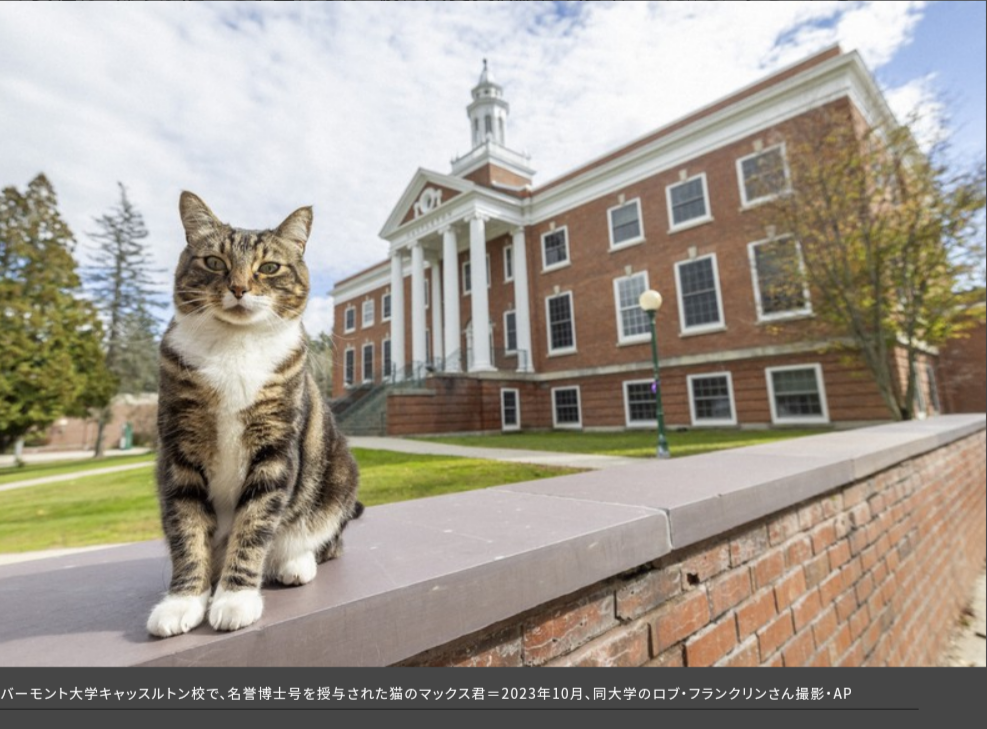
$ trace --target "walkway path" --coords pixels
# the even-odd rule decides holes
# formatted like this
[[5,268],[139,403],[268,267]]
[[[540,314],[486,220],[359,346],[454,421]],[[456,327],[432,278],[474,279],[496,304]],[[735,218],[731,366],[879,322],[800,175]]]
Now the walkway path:
[[382,437],[367,437],[353,436],[348,438],[350,445],[359,448],[394,451],[414,454],[450,456],[494,460],[509,462],[596,470],[642,463],[645,459],[639,458],[590,454],[463,446],[440,443],[432,441]]
[[127,464],[96,469],[83,470],[71,473],[41,477],[8,483],[0,486],[0,492],[26,487],[58,482],[74,480],[79,478],[125,471],[142,468],[148,468],[155,465],[155,461]]

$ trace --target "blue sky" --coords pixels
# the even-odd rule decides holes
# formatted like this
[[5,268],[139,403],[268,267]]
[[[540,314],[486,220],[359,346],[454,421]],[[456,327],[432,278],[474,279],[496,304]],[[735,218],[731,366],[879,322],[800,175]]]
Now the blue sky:
[[[386,257],[386,244],[376,235],[417,167],[448,173],[450,159],[468,151],[469,133],[465,109],[485,57],[511,104],[508,146],[531,153],[536,185],[833,43],[859,51],[899,115],[916,106],[948,121],[957,160],[967,163],[985,155],[985,2],[451,3],[363,3],[0,3],[0,185],[23,188],[36,173],[45,171],[59,192],[61,210],[79,239],[79,256],[85,258],[93,219],[116,203],[117,181],[125,183],[152,231],[149,241],[160,267],[172,270],[183,242],[176,204],[182,188],[201,195],[222,219],[247,228],[273,227],[299,205],[315,206],[315,227],[307,253],[314,284],[307,326],[314,331],[329,327],[332,283]],[[170,275],[164,274],[160,286],[167,293]]]

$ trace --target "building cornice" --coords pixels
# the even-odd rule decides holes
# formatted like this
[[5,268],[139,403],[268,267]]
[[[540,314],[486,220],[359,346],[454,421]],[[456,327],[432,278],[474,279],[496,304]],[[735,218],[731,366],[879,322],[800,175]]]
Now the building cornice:
[[[736,142],[840,98],[849,98],[870,125],[893,121],[893,115],[858,54],[854,52],[825,58],[788,77],[773,83],[770,78],[759,82],[608,153],[536,189],[532,192],[530,223],[536,223],[655,175],[676,168],[720,148]],[[792,70],[787,69],[774,76],[783,76]]]

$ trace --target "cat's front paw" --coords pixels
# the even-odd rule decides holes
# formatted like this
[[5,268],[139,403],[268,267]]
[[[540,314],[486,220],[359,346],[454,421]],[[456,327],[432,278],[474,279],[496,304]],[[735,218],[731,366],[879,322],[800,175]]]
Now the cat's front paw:
[[263,601],[259,591],[249,589],[245,590],[227,591],[218,586],[209,609],[209,621],[214,629],[228,631],[236,630],[247,626],[257,621],[261,616],[263,609]]
[[289,560],[282,564],[276,574],[277,580],[282,584],[287,586],[307,584],[315,578],[317,571],[317,564],[313,553],[309,552],[301,556]]
[[209,598],[209,591],[198,595],[167,595],[152,611],[147,623],[147,630],[152,635],[160,637],[168,637],[188,632],[197,626],[203,621]]

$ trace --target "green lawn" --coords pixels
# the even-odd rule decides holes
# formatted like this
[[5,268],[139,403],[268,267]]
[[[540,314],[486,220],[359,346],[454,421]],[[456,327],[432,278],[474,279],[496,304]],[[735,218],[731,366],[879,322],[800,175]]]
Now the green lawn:
[[14,466],[0,468],[0,485],[15,482],[82,471],[141,462],[151,462],[155,459],[153,454],[141,454],[139,455],[116,456],[98,459],[90,458],[84,460],[64,461],[56,461],[37,464],[30,464],[18,467]]
[[[0,492],[0,552],[15,552],[146,540],[161,537],[153,469],[136,469],[119,473],[80,477],[73,480]],[[425,456],[359,449],[353,449],[362,470],[360,500],[368,506],[560,475],[573,470],[439,456]]]
[[[654,431],[643,431],[591,433],[555,431],[551,432],[491,434],[460,436],[438,436],[419,439],[449,444],[483,448],[507,448],[636,457],[655,457],[657,436]],[[828,432],[822,429],[746,430],[693,430],[667,433],[671,457],[679,457]]]

